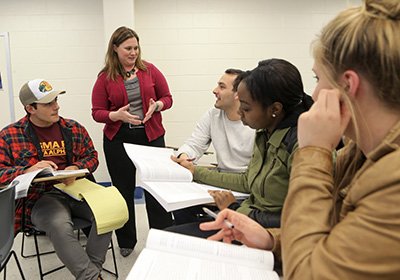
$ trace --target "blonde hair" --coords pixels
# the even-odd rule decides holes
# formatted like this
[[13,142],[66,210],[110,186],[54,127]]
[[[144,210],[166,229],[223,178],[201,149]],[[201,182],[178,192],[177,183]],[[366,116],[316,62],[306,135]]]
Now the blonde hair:
[[357,104],[353,103],[345,92],[344,85],[338,84],[338,78],[345,70],[353,70],[366,79],[371,85],[377,98],[391,110],[396,110],[400,109],[400,9],[400,0],[364,0],[363,6],[347,9],[340,13],[322,29],[320,36],[314,43],[314,59],[331,84],[341,91],[343,100],[352,114],[352,123],[355,130],[355,141],[361,138],[359,129],[360,121],[365,122]]
[[345,71],[350,69],[355,71],[369,81],[375,91],[377,98],[390,109],[400,109],[400,11],[400,0],[365,0],[362,6],[348,9],[342,12],[324,27],[319,38],[314,44],[314,57],[334,86],[340,88],[337,83],[339,75]]
[[134,31],[127,27],[123,26],[116,29],[113,33],[109,41],[107,50],[105,58],[105,64],[104,68],[99,73],[106,72],[109,79],[115,80],[118,75],[124,76],[125,72],[118,58],[117,54],[114,50],[114,46],[118,47],[121,44],[128,39],[132,38],[136,38],[138,45],[139,49],[138,56],[135,63],[135,67],[141,70],[148,70],[145,64],[141,58],[141,49],[138,34]]

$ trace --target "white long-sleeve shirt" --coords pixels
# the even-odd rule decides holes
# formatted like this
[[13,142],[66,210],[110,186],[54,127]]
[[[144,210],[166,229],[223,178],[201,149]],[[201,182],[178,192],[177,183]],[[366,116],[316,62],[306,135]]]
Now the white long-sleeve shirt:
[[252,156],[255,136],[255,130],[243,125],[241,120],[236,121],[232,121],[228,119],[224,111],[216,108],[212,108],[206,112],[198,122],[192,134],[178,150],[178,154],[185,153],[190,158],[195,158],[195,162],[200,158],[209,147],[211,142],[215,150],[218,168],[224,171],[237,172],[241,172],[245,171]]

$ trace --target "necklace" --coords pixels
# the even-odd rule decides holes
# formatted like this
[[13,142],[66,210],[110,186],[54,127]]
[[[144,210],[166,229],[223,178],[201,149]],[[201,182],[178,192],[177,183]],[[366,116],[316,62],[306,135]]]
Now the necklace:
[[125,74],[127,78],[131,77],[131,75],[134,75],[136,71],[135,72],[135,68],[134,68],[131,70],[126,72]]

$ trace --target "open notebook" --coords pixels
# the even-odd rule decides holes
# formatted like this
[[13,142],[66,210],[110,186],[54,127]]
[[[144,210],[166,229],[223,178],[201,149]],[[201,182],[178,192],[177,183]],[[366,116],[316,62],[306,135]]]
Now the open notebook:
[[156,280],[160,279],[167,280],[189,280],[193,279],[200,280],[230,280],[234,279],[271,280],[278,280],[280,279],[277,273],[273,271],[274,260],[273,255],[270,251],[255,249],[244,246],[235,245],[169,232],[154,229],[150,229],[147,239],[145,247],[140,254],[126,280]]
[[[141,186],[153,195],[157,200],[167,211],[171,211],[205,203],[213,203],[214,201],[207,190],[224,190],[224,189],[194,182],[192,182],[193,177],[190,171],[171,160],[170,156],[174,154],[174,149],[153,147],[124,143],[125,150],[137,169],[136,176],[136,185]],[[231,192],[238,199],[248,198],[248,194],[237,192]]]
[[71,177],[82,177],[89,173],[88,169],[70,170],[53,170],[50,166],[45,168],[23,174],[16,177],[11,183],[11,185],[15,186],[16,190],[15,195],[16,193],[16,199],[19,198],[26,197],[30,186],[32,182],[35,183],[49,181],[55,181]]

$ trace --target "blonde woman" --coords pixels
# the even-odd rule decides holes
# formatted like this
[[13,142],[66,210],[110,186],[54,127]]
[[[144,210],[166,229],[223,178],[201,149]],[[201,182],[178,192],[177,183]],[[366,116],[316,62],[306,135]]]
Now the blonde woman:
[[[229,242],[235,239],[249,246],[271,250],[282,256],[285,279],[399,279],[400,271],[400,190],[400,0],[385,0],[379,1],[365,0],[362,6],[343,11],[324,28],[314,47],[315,64],[313,69],[317,78],[317,85],[313,96],[315,103],[310,110],[300,116],[298,128],[299,149],[294,156],[288,195],[284,205],[281,230],[265,230],[248,218],[229,210],[222,211],[214,222],[202,224],[201,228],[206,230],[224,227],[223,220],[227,219],[235,225],[234,230],[224,228],[211,238]],[[332,151],[343,134],[352,140],[346,147],[339,152],[336,165],[332,164]]]

